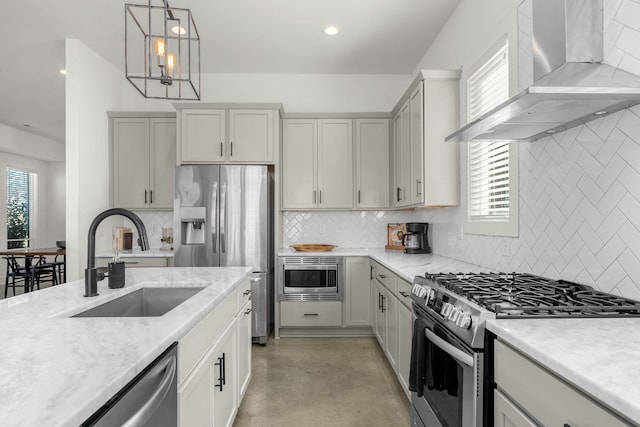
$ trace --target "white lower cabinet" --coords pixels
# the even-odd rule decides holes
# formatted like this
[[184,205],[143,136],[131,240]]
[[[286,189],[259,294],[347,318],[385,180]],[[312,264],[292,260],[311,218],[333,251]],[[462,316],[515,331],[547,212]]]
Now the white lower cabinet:
[[609,427],[630,425],[600,404],[552,373],[548,371],[517,351],[497,340],[494,347],[494,377],[496,388],[494,407],[495,426],[529,426],[533,425],[554,426],[605,426]]
[[250,313],[251,303],[238,296],[251,286],[247,280],[179,341],[178,388],[178,418],[180,427],[228,427],[232,425],[242,398],[251,377],[251,328]]
[[388,269],[374,261],[371,261],[372,323],[373,329],[377,339],[407,396],[411,397],[408,388],[412,338],[413,334],[413,326],[410,296],[410,284],[397,276]]
[[409,378],[412,338],[412,329],[413,325],[412,318],[412,311],[402,304],[398,304],[398,323],[398,348],[397,371],[398,377],[405,393],[409,396],[410,394],[408,389],[409,385]]
[[371,325],[370,286],[370,262],[368,257],[351,257],[346,259],[345,288],[345,326],[367,326]]
[[316,301],[312,302],[294,301],[284,301],[280,303],[280,312],[281,326],[286,327],[333,327],[342,325],[342,302],[338,301]]
[[249,300],[240,310],[237,323],[238,329],[238,389],[238,403],[240,403],[247,389],[251,379],[252,336],[251,322],[252,316],[252,304]]

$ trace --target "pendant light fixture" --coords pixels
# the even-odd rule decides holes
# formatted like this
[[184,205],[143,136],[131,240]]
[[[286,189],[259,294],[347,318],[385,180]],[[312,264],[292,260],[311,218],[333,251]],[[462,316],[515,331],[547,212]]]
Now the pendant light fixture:
[[189,9],[170,7],[167,0],[161,0],[158,5],[152,4],[154,0],[149,0],[148,5],[125,4],[125,74],[128,81],[146,98],[181,100],[200,100],[200,38],[191,13]]

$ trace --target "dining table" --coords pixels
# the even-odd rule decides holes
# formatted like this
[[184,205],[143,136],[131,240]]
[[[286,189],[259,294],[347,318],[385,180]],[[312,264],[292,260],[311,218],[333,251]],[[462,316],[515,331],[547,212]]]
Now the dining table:
[[48,256],[54,256],[57,263],[58,256],[62,256],[63,267],[62,272],[62,283],[66,283],[66,251],[64,248],[54,247],[46,247],[44,248],[23,248],[0,250],[0,256],[10,256],[24,258],[25,262],[24,266],[27,271],[31,269],[32,261],[33,257]]

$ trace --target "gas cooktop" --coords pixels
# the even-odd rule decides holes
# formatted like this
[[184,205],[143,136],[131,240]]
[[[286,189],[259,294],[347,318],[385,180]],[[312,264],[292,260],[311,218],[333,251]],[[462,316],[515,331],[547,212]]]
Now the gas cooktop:
[[491,319],[520,318],[535,318],[620,317],[640,317],[640,302],[596,290],[586,285],[560,280],[554,280],[529,274],[513,273],[445,273],[431,274],[427,273],[423,276],[415,276],[411,296],[415,309],[430,313],[435,320],[473,348],[481,348],[484,340],[485,321]]
[[477,274],[453,273],[441,273],[439,274],[426,274],[425,277],[457,295],[461,296],[494,313],[498,318],[515,316],[538,317],[576,317],[640,316],[640,302],[596,290],[586,285],[560,280],[556,281],[535,275],[514,273],[481,273]]

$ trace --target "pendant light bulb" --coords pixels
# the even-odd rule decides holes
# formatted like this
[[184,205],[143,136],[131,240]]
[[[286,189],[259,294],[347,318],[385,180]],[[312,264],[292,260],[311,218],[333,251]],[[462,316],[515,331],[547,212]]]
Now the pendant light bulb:
[[176,63],[175,56],[172,54],[167,54],[166,57],[166,61],[167,69],[171,71],[175,68],[175,61]]
[[164,56],[165,54],[165,44],[164,39],[160,38],[155,40],[155,47],[156,55],[159,56]]

